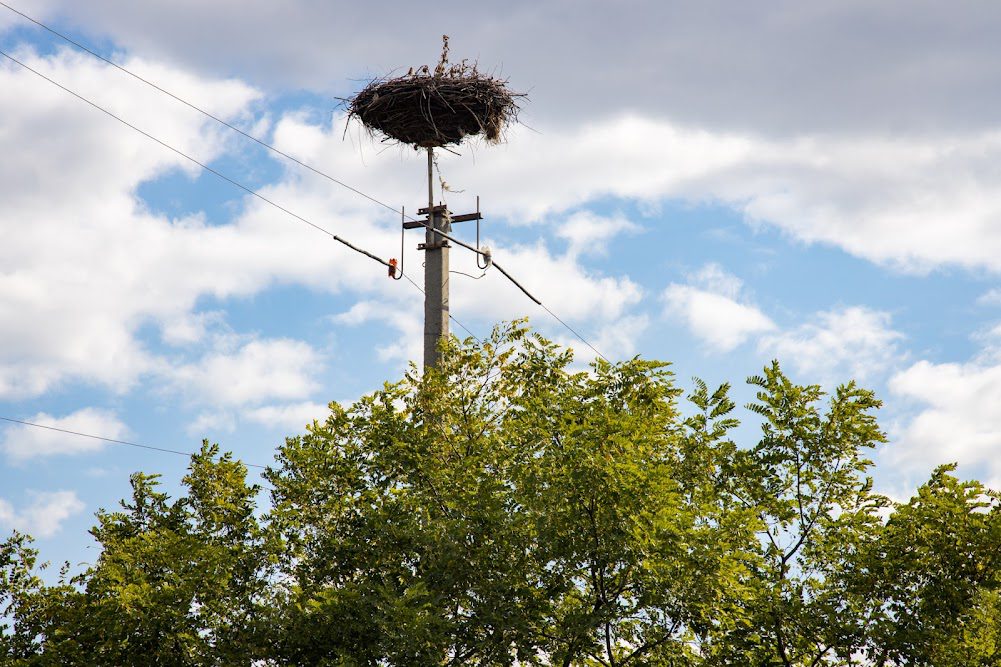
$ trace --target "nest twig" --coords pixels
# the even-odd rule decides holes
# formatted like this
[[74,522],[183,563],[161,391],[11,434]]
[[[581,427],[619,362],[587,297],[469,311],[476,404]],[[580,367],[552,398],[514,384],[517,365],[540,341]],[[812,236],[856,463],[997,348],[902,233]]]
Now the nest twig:
[[358,118],[366,128],[389,139],[419,147],[437,147],[460,143],[467,137],[482,135],[488,142],[496,143],[501,140],[505,128],[516,121],[519,108],[516,100],[525,95],[512,93],[506,88],[507,81],[481,74],[475,65],[467,65],[466,61],[452,65],[447,64],[448,41],[445,35],[441,60],[433,71],[426,65],[403,76],[373,80],[348,103],[348,118]]

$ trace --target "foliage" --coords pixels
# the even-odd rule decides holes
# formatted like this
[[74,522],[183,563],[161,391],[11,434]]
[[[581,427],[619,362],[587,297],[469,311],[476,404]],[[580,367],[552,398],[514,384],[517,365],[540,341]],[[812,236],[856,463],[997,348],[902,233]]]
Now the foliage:
[[838,388],[824,413],[818,407],[823,395],[819,386],[796,386],[774,364],[761,376],[750,377],[749,383],[758,388],[757,402],[747,407],[763,418],[761,440],[755,447],[735,452],[732,491],[758,518],[759,547],[756,551],[753,592],[745,599],[749,620],[713,649],[724,664],[765,664],[794,665],[847,664],[863,636],[858,618],[865,616],[868,603],[865,593],[850,595],[846,586],[856,575],[857,553],[880,532],[879,512],[888,501],[872,492],[872,480],[865,475],[871,464],[865,452],[885,440],[871,412],[880,405],[871,393],[850,383]]
[[998,510],[998,494],[986,490],[979,482],[962,482],[948,473],[956,466],[941,466],[908,504],[900,506],[886,524],[882,540],[873,544],[868,559],[872,573],[864,582],[879,606],[873,620],[873,629],[866,653],[875,665],[940,665],[987,666],[1001,663],[999,579],[1001,560],[1001,514]]
[[332,403],[329,416],[282,444],[264,478],[270,488],[266,512],[257,508],[262,489],[246,482],[246,468],[208,443],[193,458],[181,498],[167,498],[154,476],[134,475],[132,497],[116,512],[100,511],[92,534],[102,547],[95,565],[46,585],[28,538],[17,533],[0,546],[0,595],[6,625],[0,638],[5,665],[555,665],[589,667],[736,665],[993,665],[1001,656],[998,579],[1001,535],[997,496],[940,468],[908,504],[893,505],[872,490],[870,451],[885,441],[874,416],[880,402],[852,382],[826,397],[819,387],[795,385],[775,362],[749,381],[758,394],[748,409],[762,423],[759,442],[739,447],[730,436],[738,425],[727,384],[713,390],[697,379],[685,405],[666,365],[638,359],[577,370],[569,353],[518,324],[499,329],[484,343],[450,343],[439,370],[408,375],[346,408]]
[[190,472],[183,480],[189,495],[172,503],[157,487],[157,476],[132,475],[132,502],[122,501],[121,512],[98,511],[98,525],[90,532],[103,548],[97,562],[80,574],[69,578],[65,567],[56,586],[43,586],[37,577],[28,575],[36,557],[19,535],[7,542],[7,582],[15,628],[5,639],[9,656],[26,665],[162,665],[166,666],[246,664],[253,655],[255,629],[251,612],[263,590],[259,555],[263,537],[253,513],[258,487],[245,485],[246,468],[207,444],[192,459]]

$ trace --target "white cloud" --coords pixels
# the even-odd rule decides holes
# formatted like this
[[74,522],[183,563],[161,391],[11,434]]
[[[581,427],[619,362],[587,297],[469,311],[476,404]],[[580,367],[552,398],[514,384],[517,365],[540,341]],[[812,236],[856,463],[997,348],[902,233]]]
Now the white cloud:
[[738,301],[743,286],[741,281],[714,264],[709,264],[690,276],[688,285],[673,283],[664,290],[662,297],[666,305],[665,316],[669,318],[681,318],[693,334],[709,348],[722,352],[730,351],[743,343],[753,335],[769,331],[775,328],[775,324],[756,307]]
[[688,276],[689,284],[699,287],[705,290],[734,300],[738,299],[743,288],[743,281],[735,276],[725,271],[719,264],[709,263]]
[[984,466],[994,476],[1001,474],[1001,401],[1001,364],[973,362],[967,363],[933,363],[923,359],[894,376],[889,384],[892,393],[921,405],[919,412],[900,429],[898,441],[887,453],[899,464],[926,467],[941,463],[956,461],[965,466]]
[[637,232],[640,227],[621,215],[611,216],[601,216],[588,211],[581,211],[573,214],[557,227],[556,236],[567,240],[569,253],[574,256],[587,254],[598,255],[604,255],[608,253],[607,244],[618,235]]
[[[537,166],[539,172],[518,174],[524,185],[507,202],[529,220],[541,217],[546,211],[579,204],[606,194],[643,199],[675,198],[691,201],[717,201],[741,212],[753,223],[775,226],[801,241],[826,243],[871,261],[910,271],[924,271],[944,264],[1001,270],[1001,227],[993,223],[1001,214],[1001,199],[996,190],[996,165],[1001,155],[1001,133],[987,132],[977,134],[914,139],[806,137],[773,141],[750,135],[729,135],[688,129],[649,119],[625,117],[594,127],[577,128],[573,134],[538,137],[519,134],[516,140],[528,144],[509,150],[521,156],[510,162]],[[493,158],[471,177],[469,187],[479,192],[489,181],[511,187],[515,166],[503,157]],[[537,152],[545,156],[540,163],[527,157]],[[556,183],[542,174],[562,173]]]
[[[520,127],[513,128],[506,144],[490,146],[458,156],[443,154],[438,157],[441,173],[466,194],[449,196],[449,205],[457,212],[465,212],[475,206],[474,195],[481,195],[481,208],[487,219],[484,227],[489,235],[491,220],[499,215],[518,225],[540,224],[545,219],[601,197],[610,196],[658,201],[665,196],[684,196],[690,191],[697,200],[707,196],[699,185],[703,180],[752,160],[760,142],[752,137],[730,134],[718,134],[676,126],[667,122],[629,114],[597,122],[550,128],[543,134]],[[427,200],[426,181],[420,178],[423,157],[411,151],[387,151],[363,137],[355,151],[345,142],[344,117],[336,117],[331,127],[315,125],[300,116],[287,115],[275,125],[275,142],[281,149],[334,174],[352,173],[352,184],[386,202],[420,203]],[[372,208],[361,199],[344,204]]]
[[[608,323],[601,327],[594,342],[596,349],[611,360],[627,358],[633,356],[637,353],[638,340],[649,328],[650,318],[643,314],[626,316]],[[594,357],[594,352],[575,339],[568,339],[567,343],[574,346],[577,360],[589,360]]]
[[62,417],[54,417],[43,412],[25,420],[48,428],[41,428],[17,424],[6,427],[0,440],[0,447],[11,461],[22,462],[30,458],[99,451],[107,445],[103,441],[49,429],[58,429],[78,432],[113,439],[122,439],[129,431],[113,412],[92,408],[85,408]]
[[352,306],[348,311],[332,316],[331,320],[335,323],[351,326],[357,326],[369,321],[376,320],[387,321],[393,319],[392,315],[386,312],[384,305],[373,301],[359,301]]
[[86,34],[107,36],[124,47],[211,71],[239,72],[280,89],[308,88],[342,95],[359,86],[356,78],[434,62],[441,33],[451,34],[453,58],[478,58],[483,68],[509,76],[515,89],[532,93],[525,112],[530,124],[539,128],[536,118],[569,121],[606,114],[625,107],[713,127],[761,128],[770,132],[896,130],[922,131],[995,125],[999,96],[995,85],[999,59],[995,37],[1001,27],[1001,12],[994,3],[886,2],[882,3],[778,0],[763,6],[722,2],[686,3],[639,0],[628,4],[577,1],[572,12],[560,0],[513,0],[504,4],[443,2],[426,5],[405,2],[321,3],[310,0],[243,0],[235,13],[231,3],[160,0],[126,3],[117,0],[32,0],[31,11],[77,26]]
[[176,346],[190,345],[204,340],[211,326],[223,324],[226,315],[220,311],[194,313],[190,312],[179,313],[175,316],[164,320],[161,329],[162,338],[165,343]]
[[[922,272],[945,265],[1001,271],[1001,227],[993,223],[1001,214],[1001,196],[996,191],[997,165],[1001,159],[1001,132],[992,130],[897,137],[882,135],[808,135],[772,139],[752,132],[712,131],[633,113],[586,124],[569,124],[538,133],[515,128],[508,144],[483,149],[484,156],[441,156],[441,169],[449,175],[461,170],[461,179],[452,177],[467,192],[481,195],[484,213],[522,224],[538,224],[569,209],[609,196],[655,203],[665,199],[723,204],[741,213],[754,225],[773,226],[801,242],[829,244],[870,261],[905,271]],[[366,156],[364,169],[357,153],[343,149],[340,120],[333,133],[288,116],[277,125],[276,138],[285,149],[338,173],[353,172],[354,184],[387,200],[420,202],[425,199],[418,174],[419,157],[405,153]]]
[[[423,357],[423,298],[419,298],[420,293],[415,291],[416,296],[408,303],[396,303],[386,300],[366,300],[357,302],[348,311],[332,316],[331,322],[347,326],[357,326],[372,322],[381,322],[397,334],[392,342],[376,344],[374,348],[378,359],[383,362],[394,361],[406,364],[409,360],[420,361]],[[453,324],[455,335],[462,337],[467,334]]]
[[978,297],[977,303],[981,305],[1001,305],[1001,288],[993,288]]
[[839,382],[851,379],[864,380],[887,371],[902,360],[898,345],[904,335],[891,328],[891,317],[889,313],[853,306],[817,313],[815,322],[805,323],[793,329],[763,336],[759,343],[759,350],[795,367],[812,382]]
[[668,305],[669,314],[682,317],[693,334],[709,347],[722,352],[730,351],[743,343],[751,336],[774,328],[774,323],[757,308],[739,303],[727,297],[686,285],[671,284],[664,292],[664,298]]
[[[209,242],[210,232],[195,218],[172,221],[148,213],[134,197],[138,184],[178,168],[193,175],[192,165],[6,60],[0,68],[0,107],[5,131],[0,134],[0,199],[0,228],[5,240],[0,246],[0,317],[6,324],[0,332],[0,397],[35,396],[68,381],[83,380],[123,392],[157,363],[133,334],[145,322],[169,319],[189,309],[200,292],[210,290],[212,269],[205,265],[191,272],[175,258],[188,252],[186,246]],[[203,118],[87,57],[65,52],[42,58],[24,50],[17,54],[30,65],[203,160],[210,160],[224,151],[223,135]],[[178,71],[146,63],[144,68],[165,85],[206,100],[210,111],[233,119],[258,93],[237,82],[202,81]]]
[[198,436],[203,436],[207,433],[212,432],[224,432],[229,433],[234,431],[236,427],[236,418],[232,412],[223,410],[218,410],[214,411],[206,411],[199,414],[194,421],[187,425],[186,430],[189,435]]
[[301,432],[307,424],[311,424],[315,420],[324,421],[329,413],[328,405],[312,402],[297,403],[276,405],[269,405],[249,410],[244,414],[245,418],[268,427],[297,432]]
[[85,505],[77,496],[75,491],[63,491],[36,493],[28,492],[32,502],[18,511],[7,501],[0,497],[0,525],[40,538],[49,538],[57,533],[66,519],[83,511]]
[[[315,376],[323,368],[320,354],[306,343],[289,339],[267,339],[246,341],[235,349],[211,352],[195,363],[168,368],[164,372],[173,389],[189,399],[224,407],[237,407],[261,403],[270,399],[296,399],[304,397],[319,388]],[[201,426],[219,428],[226,424],[212,418],[198,421]]]
[[[643,294],[642,287],[627,276],[610,276],[590,271],[581,265],[573,254],[555,255],[542,242],[528,246],[493,244],[495,258],[527,289],[565,319],[574,320],[610,321],[622,316],[641,301]],[[469,313],[492,321],[507,320],[538,314],[540,319],[548,317],[521,293],[519,289],[495,270],[491,270],[475,287],[460,277],[452,276],[451,284],[456,313]],[[470,257],[459,255],[456,269]]]

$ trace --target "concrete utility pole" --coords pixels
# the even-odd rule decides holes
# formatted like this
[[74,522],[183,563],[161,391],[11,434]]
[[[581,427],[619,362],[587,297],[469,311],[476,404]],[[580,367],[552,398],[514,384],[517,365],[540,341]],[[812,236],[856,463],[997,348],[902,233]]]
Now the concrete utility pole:
[[432,173],[433,167],[433,149],[428,148],[428,207],[418,211],[427,215],[429,227],[426,231],[426,240],[423,246],[425,253],[425,267],[424,350],[423,359],[425,368],[437,368],[439,360],[438,341],[449,336],[449,253],[450,243],[432,230],[437,230],[447,233],[451,231],[445,206],[434,206]]
[[436,232],[451,233],[451,223],[482,219],[478,212],[453,217],[444,205],[434,206],[433,183],[433,148],[428,148],[428,207],[419,209],[418,213],[427,216],[426,222],[404,222],[404,229],[426,227],[425,243],[419,244],[418,249],[425,251],[425,276],[424,285],[425,297],[424,320],[424,368],[437,368],[440,360],[439,341],[450,336],[449,289],[449,242]]
[[438,342],[449,335],[449,242],[432,230],[437,230],[447,233],[451,231],[444,206],[434,207],[433,182],[433,149],[428,147],[428,207],[418,211],[428,216],[429,226],[426,230],[426,242],[421,246],[425,251],[425,267],[424,350],[423,359],[425,368],[437,368],[439,360]]
[[[438,341],[450,335],[449,320],[449,242],[428,228],[426,232],[426,241],[423,245],[425,252],[425,266],[424,349],[424,368],[438,367],[439,357]],[[448,233],[450,229],[443,206],[432,207],[428,221],[434,229]]]

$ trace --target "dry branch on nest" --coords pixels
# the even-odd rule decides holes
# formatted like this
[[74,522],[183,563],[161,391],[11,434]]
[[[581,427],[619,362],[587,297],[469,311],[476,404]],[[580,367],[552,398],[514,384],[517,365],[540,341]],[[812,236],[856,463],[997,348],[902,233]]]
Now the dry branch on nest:
[[516,121],[519,108],[515,100],[524,95],[511,93],[506,87],[507,81],[480,74],[475,65],[469,66],[464,62],[449,66],[447,61],[448,43],[446,35],[441,61],[432,72],[427,65],[400,77],[376,79],[370,83],[349,102],[349,118],[357,118],[371,131],[379,133],[390,139],[418,147],[435,147],[461,143],[464,138],[481,134],[490,142],[500,142],[505,127]]

